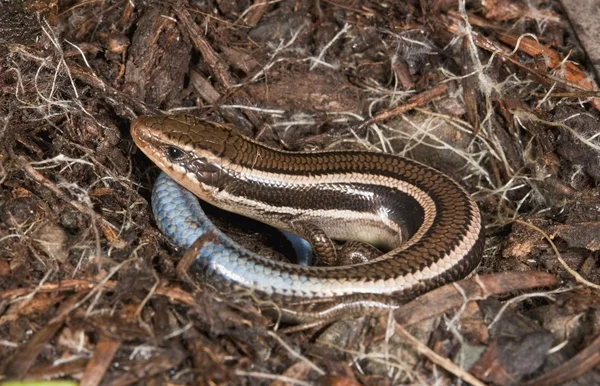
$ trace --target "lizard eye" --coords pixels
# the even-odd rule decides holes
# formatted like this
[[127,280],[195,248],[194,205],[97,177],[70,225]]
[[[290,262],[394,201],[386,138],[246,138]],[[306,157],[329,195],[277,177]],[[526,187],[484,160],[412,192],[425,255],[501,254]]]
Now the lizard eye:
[[169,146],[165,148],[165,155],[172,161],[180,159],[184,156],[184,152],[179,148],[173,146]]

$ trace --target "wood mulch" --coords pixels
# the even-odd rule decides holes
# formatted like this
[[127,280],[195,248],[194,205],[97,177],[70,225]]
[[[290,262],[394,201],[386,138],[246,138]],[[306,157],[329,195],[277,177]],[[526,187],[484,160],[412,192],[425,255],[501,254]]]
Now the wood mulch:
[[[333,1],[272,0],[140,1],[27,0],[0,2],[0,381],[61,380],[87,385],[388,385],[405,384],[600,385],[600,254],[600,97],[592,63],[587,58],[566,11],[558,1],[481,0]],[[178,250],[156,229],[149,203],[151,186],[159,170],[133,145],[128,126],[136,116],[183,112],[230,124],[256,140],[287,150],[355,148],[392,152],[424,162],[446,172],[470,191],[480,207],[487,227],[484,261],[473,276],[424,294],[387,317],[340,320],[330,326],[283,334],[250,294],[219,293],[205,283],[182,281],[176,268],[185,251]],[[236,217],[215,211],[214,221],[245,247],[266,254],[279,239]]]

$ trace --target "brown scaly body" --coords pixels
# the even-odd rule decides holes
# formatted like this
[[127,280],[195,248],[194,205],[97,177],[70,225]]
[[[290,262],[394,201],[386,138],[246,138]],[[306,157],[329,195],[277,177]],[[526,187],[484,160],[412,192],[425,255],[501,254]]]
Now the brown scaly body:
[[[322,229],[329,237],[342,240],[359,240],[390,249],[386,254],[369,262],[347,266],[331,267],[305,267],[272,261],[250,253],[237,253],[244,261],[224,260],[215,275],[231,273],[225,280],[234,281],[243,278],[241,285],[268,295],[298,299],[327,298],[356,298],[363,302],[389,295],[413,296],[443,284],[465,277],[480,264],[483,246],[483,233],[479,210],[466,191],[444,174],[414,161],[389,154],[362,151],[288,152],[268,147],[241,135],[230,127],[189,116],[141,117],[132,124],[131,132],[136,144],[170,177],[202,199],[220,208],[248,216],[281,229],[296,233],[306,224]],[[217,270],[215,263],[206,267]]]

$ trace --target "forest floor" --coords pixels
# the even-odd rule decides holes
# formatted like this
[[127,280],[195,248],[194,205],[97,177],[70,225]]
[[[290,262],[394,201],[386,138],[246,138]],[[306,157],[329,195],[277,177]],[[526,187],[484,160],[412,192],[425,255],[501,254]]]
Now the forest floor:
[[[225,385],[378,385],[409,384],[600,385],[600,190],[600,99],[593,64],[586,55],[565,9],[556,1],[481,0],[337,1],[324,0],[90,1],[27,0],[0,3],[0,373],[6,379],[69,379],[84,385],[170,384]],[[151,186],[159,171],[135,146],[128,131],[137,116],[188,113],[235,126],[241,132],[264,143],[286,150],[358,149],[390,152],[428,164],[450,175],[473,195],[484,218],[486,239],[483,262],[472,277],[427,293],[387,316],[340,320],[327,326],[283,335],[251,296],[215,291],[207,284],[182,282],[175,269],[182,255],[157,228],[149,205]],[[272,246],[242,220],[217,212],[214,221],[244,247],[264,252]]]

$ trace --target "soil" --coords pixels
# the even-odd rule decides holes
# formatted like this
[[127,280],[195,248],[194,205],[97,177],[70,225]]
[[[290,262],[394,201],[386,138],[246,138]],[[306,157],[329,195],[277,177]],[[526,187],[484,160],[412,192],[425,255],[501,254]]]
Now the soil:
[[[0,376],[10,380],[65,380],[87,385],[169,384],[176,385],[353,385],[438,384],[559,385],[600,384],[600,264],[600,93],[589,62],[560,2],[504,0],[311,1],[293,0],[124,1],[26,0],[0,2]],[[136,148],[129,133],[130,122],[138,116],[187,113],[235,126],[237,130],[264,143],[286,150],[365,149],[390,152],[434,166],[460,182],[479,204],[486,226],[485,258],[474,276],[423,295],[388,316],[343,319],[326,326],[284,333],[252,294],[216,291],[207,282],[182,280],[176,268],[183,255],[156,227],[150,207],[150,190],[159,170]],[[275,230],[218,210],[208,211],[216,224],[244,247],[282,260],[292,249]]]

